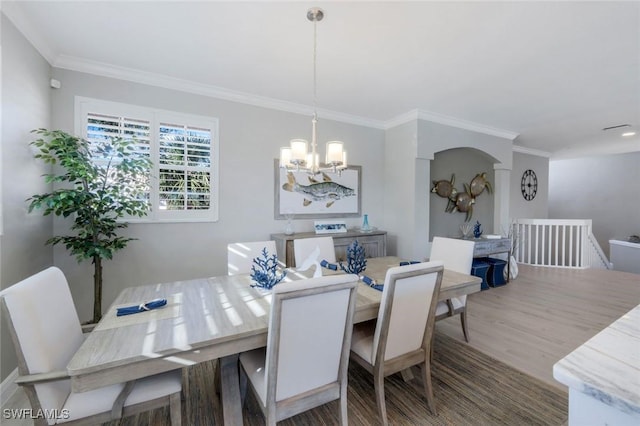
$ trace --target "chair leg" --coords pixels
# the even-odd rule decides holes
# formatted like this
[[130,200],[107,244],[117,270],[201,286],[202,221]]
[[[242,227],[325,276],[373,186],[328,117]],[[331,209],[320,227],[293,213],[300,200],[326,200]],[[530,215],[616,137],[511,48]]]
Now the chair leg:
[[461,321],[461,325],[462,327],[465,340],[468,344],[469,339],[468,322],[466,316],[466,307],[460,314]]
[[431,363],[433,360],[434,351],[435,341],[435,328],[432,334],[431,335],[430,352],[429,359]]
[[340,425],[343,426],[348,426],[348,412],[347,395],[345,390],[341,396],[339,401],[340,405]]
[[425,395],[429,409],[434,416],[437,415],[433,392],[430,367],[431,363],[428,359],[426,359],[422,369],[423,371],[423,378],[425,393]]
[[384,387],[384,375],[376,372],[374,375],[374,384],[376,396],[376,399],[379,415],[383,426],[387,426],[388,424],[386,408],[385,402]]
[[276,426],[277,423],[276,418],[275,409],[271,410],[267,410],[266,417],[266,426]]
[[181,426],[182,415],[181,408],[181,392],[170,394],[170,412],[171,426]]

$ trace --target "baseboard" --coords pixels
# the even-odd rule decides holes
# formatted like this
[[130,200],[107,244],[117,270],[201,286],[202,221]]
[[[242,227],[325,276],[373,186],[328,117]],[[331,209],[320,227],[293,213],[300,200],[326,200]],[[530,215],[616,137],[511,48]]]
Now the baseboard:
[[5,379],[0,385],[0,403],[2,406],[14,395],[18,388],[18,385],[15,384],[15,380],[17,379],[18,375],[18,370],[16,367]]

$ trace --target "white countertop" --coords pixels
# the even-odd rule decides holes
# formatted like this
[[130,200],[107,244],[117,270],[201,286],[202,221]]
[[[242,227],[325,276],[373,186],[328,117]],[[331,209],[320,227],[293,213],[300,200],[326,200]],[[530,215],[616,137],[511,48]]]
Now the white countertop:
[[553,375],[556,380],[603,403],[623,412],[633,415],[640,415],[640,305],[633,309],[555,364],[553,368]]

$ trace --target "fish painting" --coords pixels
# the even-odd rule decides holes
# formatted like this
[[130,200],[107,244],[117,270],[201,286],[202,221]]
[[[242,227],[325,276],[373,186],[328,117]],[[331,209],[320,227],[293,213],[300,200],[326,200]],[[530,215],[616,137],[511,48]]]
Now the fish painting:
[[292,172],[287,172],[287,183],[283,184],[282,189],[286,191],[300,193],[303,197],[303,206],[309,206],[313,201],[320,202],[326,202],[326,208],[331,207],[337,199],[338,200],[355,195],[355,190],[332,181],[328,174],[322,173],[322,181],[309,176],[309,185],[304,185],[297,182],[295,177]]

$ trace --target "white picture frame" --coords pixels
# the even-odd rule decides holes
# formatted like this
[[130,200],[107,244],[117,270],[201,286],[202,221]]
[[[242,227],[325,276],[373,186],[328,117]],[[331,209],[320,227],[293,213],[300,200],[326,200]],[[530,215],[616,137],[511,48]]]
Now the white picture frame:
[[314,229],[316,234],[323,234],[346,233],[347,231],[347,227],[346,222],[342,221],[330,220],[322,220],[320,221],[314,221]]
[[[275,174],[274,179],[274,219],[286,219],[290,218],[303,219],[361,217],[361,166],[350,166],[339,173],[328,173],[312,176],[302,171],[298,172],[286,170],[279,167],[279,162],[275,158],[274,163]],[[348,190],[348,195],[324,192],[325,198],[314,199],[309,193],[316,184],[320,185],[324,182],[330,182]]]

